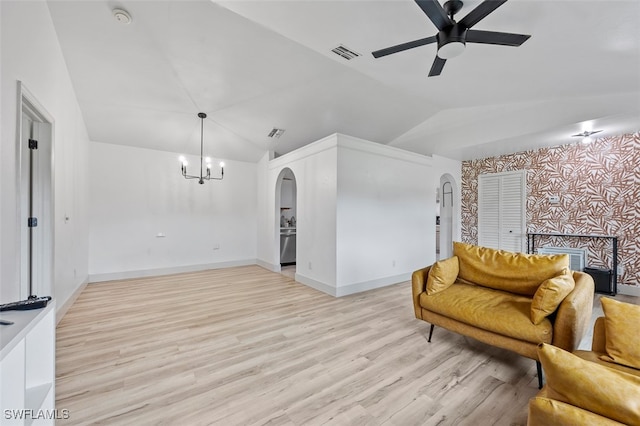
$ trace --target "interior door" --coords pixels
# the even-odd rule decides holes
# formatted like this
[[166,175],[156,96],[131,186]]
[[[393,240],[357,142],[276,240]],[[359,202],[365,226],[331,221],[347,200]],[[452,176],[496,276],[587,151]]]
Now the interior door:
[[482,246],[517,252],[524,252],[525,238],[525,221],[526,171],[521,171],[480,175],[478,181],[478,244]]

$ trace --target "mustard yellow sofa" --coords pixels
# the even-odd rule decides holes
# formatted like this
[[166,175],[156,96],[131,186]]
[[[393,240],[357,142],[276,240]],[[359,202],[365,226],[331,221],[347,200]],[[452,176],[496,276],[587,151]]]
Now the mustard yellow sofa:
[[415,316],[431,324],[429,340],[430,343],[435,325],[488,344],[512,351],[536,361],[538,369],[539,386],[542,387],[542,373],[537,352],[538,343],[549,343],[569,351],[576,349],[589,324],[592,310],[594,293],[594,281],[588,274],[569,270],[569,259],[567,255],[546,256],[507,252],[458,242],[453,242],[453,257],[416,271],[412,275],[412,292]]
[[615,300],[601,298],[606,317],[599,317],[595,322],[591,351],[577,350],[571,354],[560,349],[541,344],[537,350],[546,376],[547,383],[538,394],[529,403],[528,426],[585,425],[640,425],[640,336],[632,325],[640,323],[640,306],[626,304]]

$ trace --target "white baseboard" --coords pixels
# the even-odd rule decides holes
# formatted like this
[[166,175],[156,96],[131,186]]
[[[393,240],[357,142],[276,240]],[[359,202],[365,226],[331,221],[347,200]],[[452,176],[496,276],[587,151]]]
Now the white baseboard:
[[410,280],[411,276],[411,273],[407,273],[368,281],[341,286],[334,287],[310,278],[296,272],[295,276],[295,280],[310,287],[336,297],[340,297],[358,293],[399,283]]
[[303,284],[320,291],[335,297],[336,295],[336,288],[327,284],[321,282],[305,276],[296,272],[295,277],[295,281]]
[[190,272],[196,272],[211,269],[218,269],[241,266],[254,265],[258,264],[257,259],[240,260],[207,264],[189,265],[173,267],[141,270],[94,274],[89,274],[89,283],[93,283],[116,280],[140,278]]
[[339,297],[362,292],[400,283],[411,279],[411,273],[402,274],[373,280],[357,283],[337,287],[337,292],[336,296]]
[[281,272],[281,265],[279,264],[272,264],[257,258],[256,263],[257,265],[262,267],[272,272],[276,272],[277,273]]
[[57,306],[56,313],[56,325],[61,321],[78,297],[86,287],[89,281],[88,276],[78,287],[65,302]]
[[635,286],[622,284],[618,284],[617,287],[618,294],[621,294],[633,296],[639,296],[640,298],[640,286]]

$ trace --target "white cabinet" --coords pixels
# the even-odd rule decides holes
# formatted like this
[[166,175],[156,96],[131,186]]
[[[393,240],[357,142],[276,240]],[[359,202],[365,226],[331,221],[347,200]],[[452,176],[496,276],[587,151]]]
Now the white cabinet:
[[55,411],[55,302],[51,301],[44,309],[25,311],[12,311],[0,312],[0,318],[14,322],[14,325],[0,325],[0,425],[53,425],[56,417],[60,418],[62,414]]

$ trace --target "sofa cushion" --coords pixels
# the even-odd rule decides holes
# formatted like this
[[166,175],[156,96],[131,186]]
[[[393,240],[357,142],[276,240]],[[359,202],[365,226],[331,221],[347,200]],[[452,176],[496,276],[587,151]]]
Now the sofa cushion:
[[538,355],[546,376],[547,397],[568,403],[611,419],[627,424],[640,424],[640,377],[614,370],[582,359],[577,356],[551,345],[541,344],[538,348]]
[[576,350],[571,353],[585,360],[599,364],[607,367],[613,369],[637,376],[640,376],[640,369],[637,369],[623,365],[615,363],[602,359],[602,356],[606,354],[602,352],[581,350]]
[[458,257],[454,256],[453,257],[439,261],[433,264],[429,272],[427,281],[426,290],[428,294],[434,294],[447,288],[455,282],[459,271]]
[[516,253],[476,246],[459,242],[453,242],[453,254],[459,258],[459,278],[482,286],[532,297],[542,282],[561,273],[563,269],[569,267],[569,256],[565,254],[559,255],[533,255],[521,253]]
[[538,396],[529,401],[528,412],[527,426],[555,426],[578,425],[601,426],[618,426],[623,424],[591,412],[560,401],[555,400]]
[[561,274],[546,280],[538,287],[533,297],[531,308],[531,319],[534,324],[539,324],[545,318],[554,312],[567,295],[574,289],[575,283],[573,276],[569,268],[565,268]]
[[617,301],[612,299],[603,297],[601,301],[604,313],[605,319],[606,340],[605,341],[606,355],[600,356],[603,360],[613,362],[635,368],[640,368],[640,334],[638,333],[637,326],[640,322],[640,306]]
[[531,298],[462,282],[458,281],[444,291],[431,295],[422,292],[419,301],[423,308],[466,324],[499,334],[535,344],[542,342],[548,343],[552,342],[552,324],[546,317],[539,325],[534,325],[530,320]]

